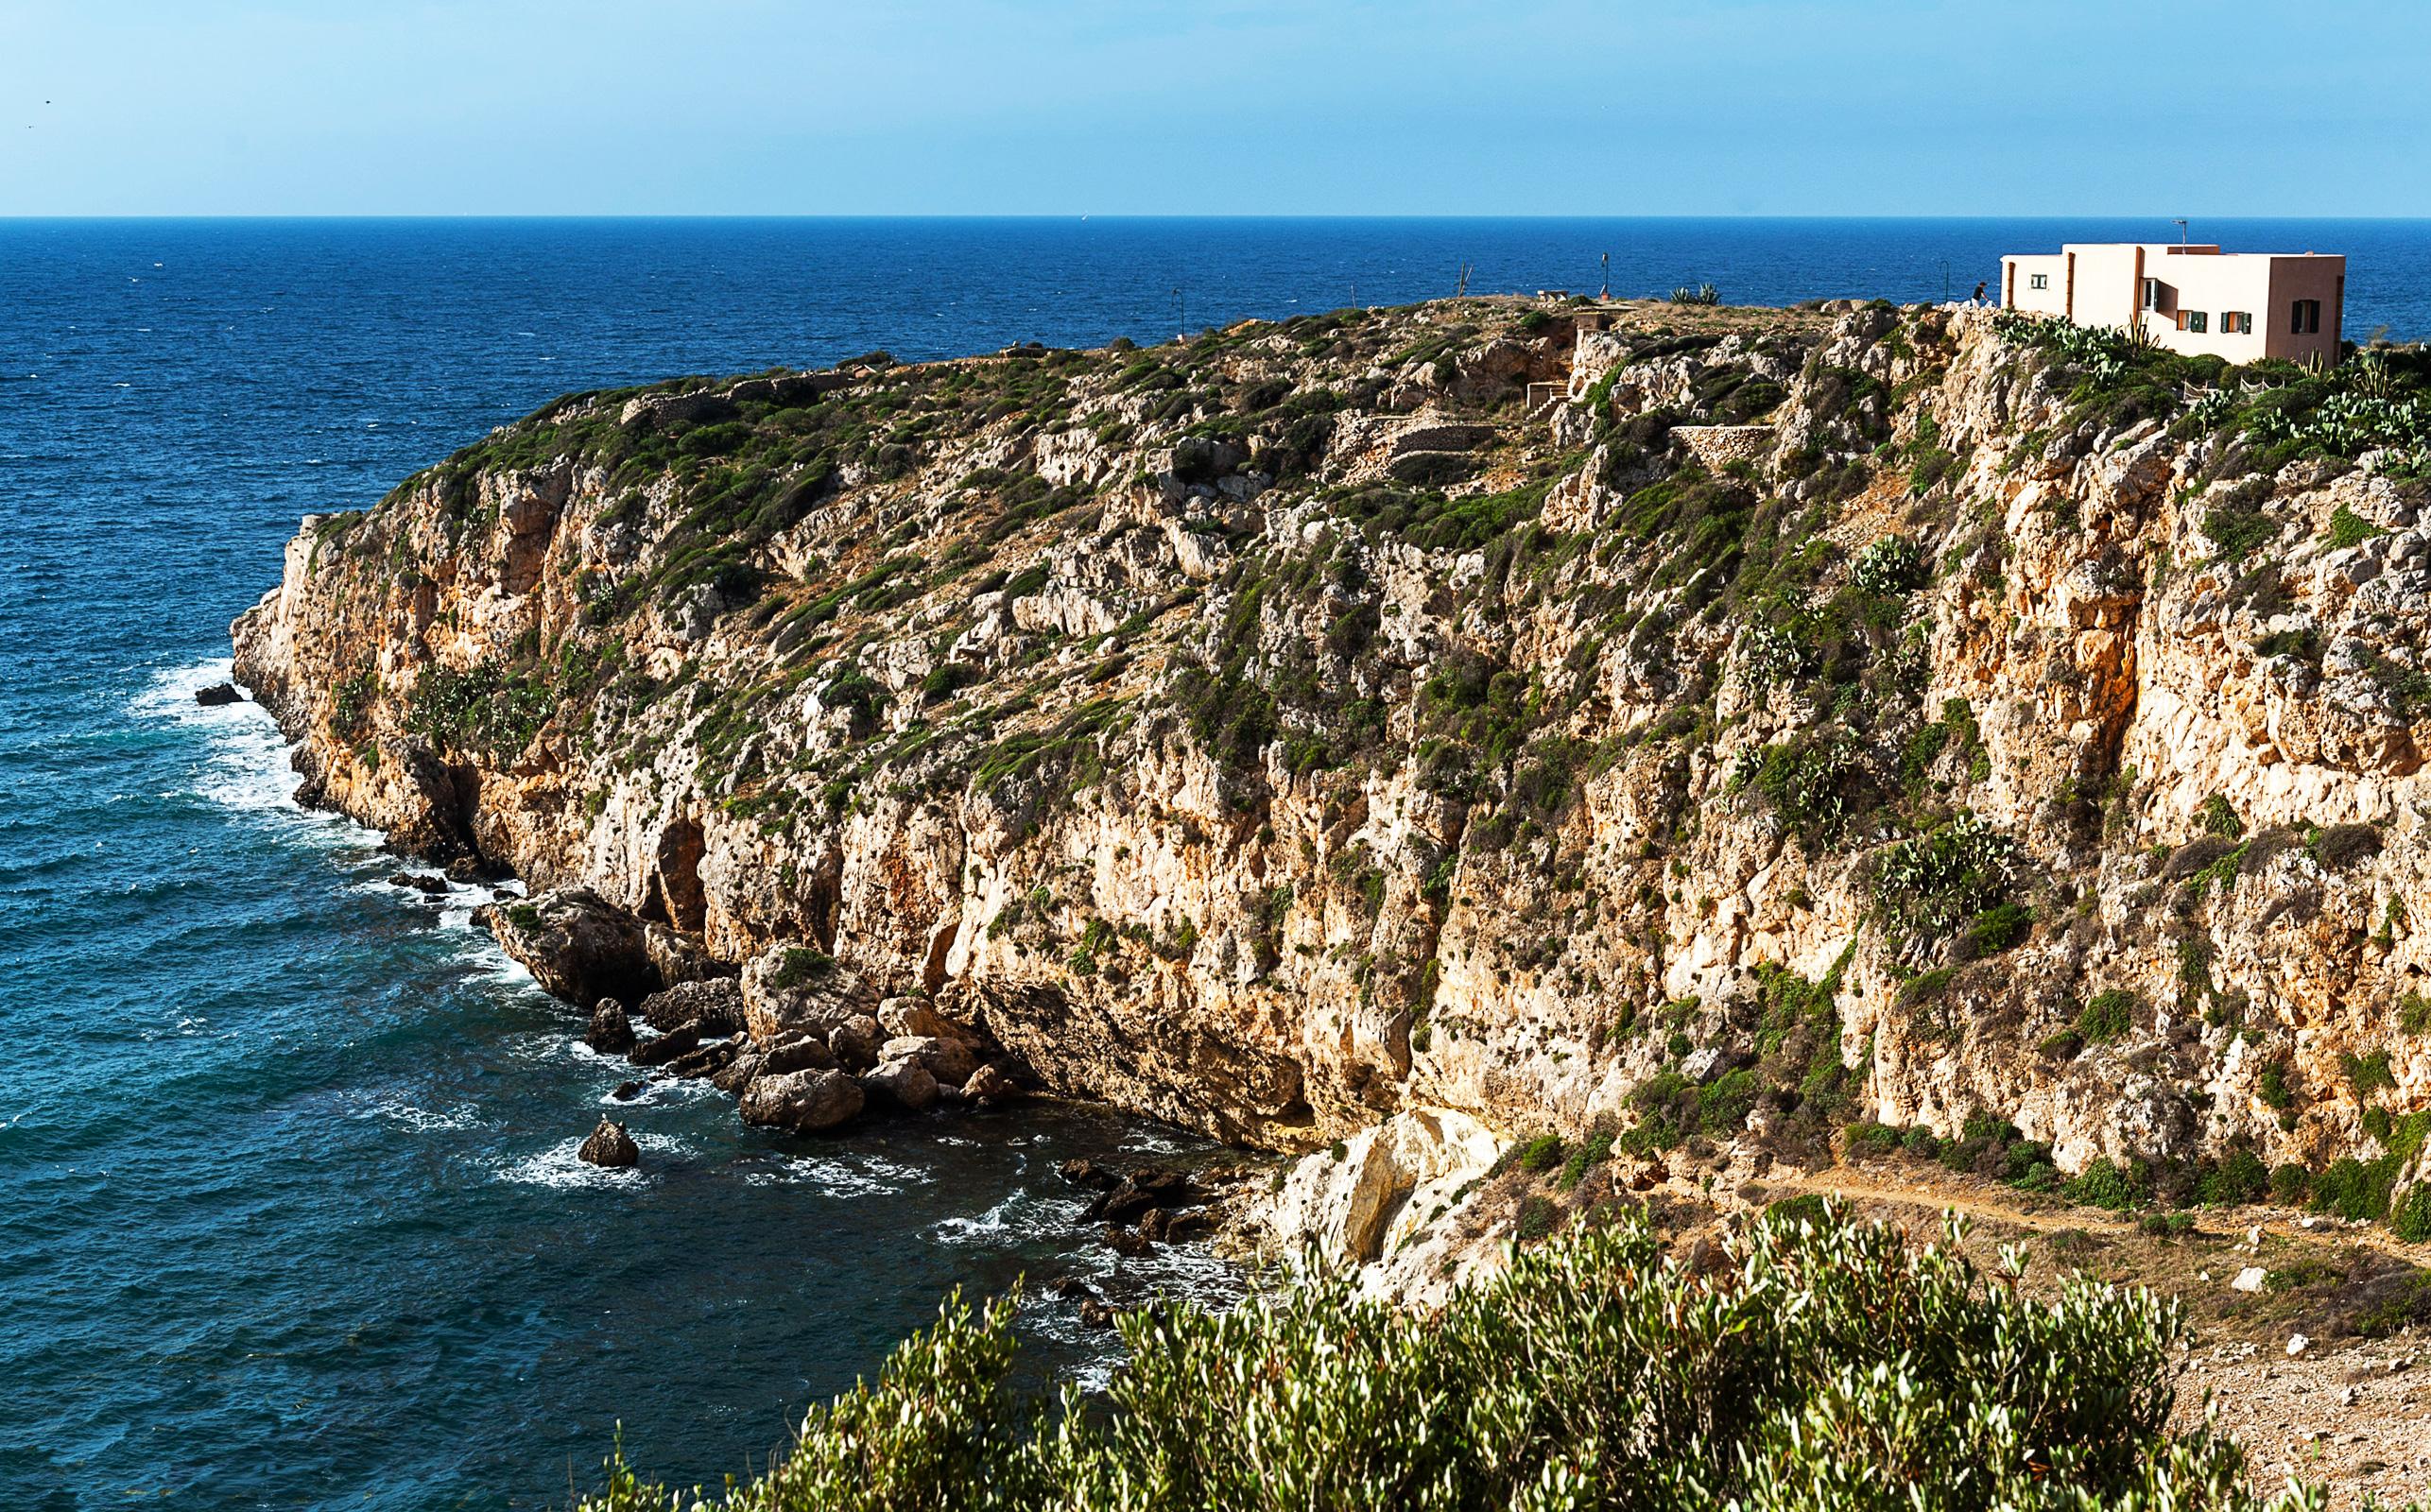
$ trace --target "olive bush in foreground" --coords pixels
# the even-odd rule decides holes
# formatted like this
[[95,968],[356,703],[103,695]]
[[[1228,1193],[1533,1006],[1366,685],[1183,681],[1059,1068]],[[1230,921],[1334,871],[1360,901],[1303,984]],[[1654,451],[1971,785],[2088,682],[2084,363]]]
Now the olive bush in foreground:
[[1006,1383],[1015,1352],[1010,1306],[947,1301],[937,1326],[901,1345],[880,1377],[810,1414],[791,1455],[765,1477],[714,1493],[673,1493],[642,1482],[618,1459],[591,1512],[825,1512],[829,1509],[1284,1509],[1885,1508],[2149,1508],[2156,1512],[2319,1508],[2320,1494],[2293,1488],[2267,1502],[2247,1491],[2237,1447],[2207,1432],[2171,1435],[2171,1347],[2182,1324],[2176,1302],[2078,1281],[2048,1304],[2015,1294],[2016,1266],[1988,1277],[1949,1245],[1911,1248],[1898,1232],[1831,1212],[1820,1225],[1773,1216],[1727,1244],[1725,1266],[1697,1275],[1673,1263],[1643,1218],[1559,1235],[1423,1318],[1360,1298],[1344,1278],[1321,1276],[1260,1291],[1229,1314],[1182,1306],[1132,1315],[1122,1326],[1133,1359],[1102,1400],[1027,1403]]

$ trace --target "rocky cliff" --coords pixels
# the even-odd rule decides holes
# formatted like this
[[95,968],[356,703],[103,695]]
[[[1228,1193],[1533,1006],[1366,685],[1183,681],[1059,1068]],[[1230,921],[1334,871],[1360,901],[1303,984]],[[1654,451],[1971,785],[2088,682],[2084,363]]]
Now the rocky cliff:
[[2129,1180],[2183,1187],[2233,1164],[2362,1170],[2381,1207],[2408,1181],[2431,1094],[2431,1013],[2411,912],[2431,854],[2425,829],[2423,418],[2401,358],[2244,372],[1989,313],[1844,305],[1794,312],[1467,300],[1233,327],[1181,343],[695,381],[563,399],[412,478],[370,510],[307,518],[278,586],[234,625],[238,672],[298,741],[308,793],[427,856],[508,867],[537,889],[587,887],[674,951],[744,973],[744,1014],[783,962],[836,961],[855,993],[917,1001],[1014,1074],[1250,1144],[1318,1153],[1295,1178],[1302,1207],[1373,1257],[1480,1197],[1482,1153],[1536,1130],[1622,1159],[1823,1160],[1849,1125],[1928,1128],[2045,1181],[2109,1160]]

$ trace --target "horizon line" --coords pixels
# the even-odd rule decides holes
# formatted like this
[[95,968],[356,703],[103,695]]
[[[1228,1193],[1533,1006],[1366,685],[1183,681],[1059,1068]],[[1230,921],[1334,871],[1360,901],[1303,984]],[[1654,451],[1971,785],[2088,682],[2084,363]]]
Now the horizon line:
[[2181,220],[2242,223],[2319,221],[2408,223],[2431,221],[2431,215],[2199,215],[2174,216],[2155,213],[2092,211],[2023,215],[1924,213],[1646,213],[1626,215],[1540,212],[1519,213],[1467,212],[1365,214],[1290,212],[224,212],[0,213],[0,223],[209,221],[213,222],[376,221],[1335,221],[1371,222],[1510,221],[1800,221],[1818,222],[1887,221],[2016,223],[2036,221],[2152,220],[2172,225]]

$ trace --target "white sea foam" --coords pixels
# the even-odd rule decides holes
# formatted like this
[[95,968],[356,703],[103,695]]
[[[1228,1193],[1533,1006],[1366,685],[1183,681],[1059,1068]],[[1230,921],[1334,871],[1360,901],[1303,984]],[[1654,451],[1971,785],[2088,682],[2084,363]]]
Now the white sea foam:
[[201,737],[201,762],[194,771],[193,792],[224,809],[272,823],[292,838],[325,847],[360,850],[377,849],[385,836],[341,816],[305,810],[293,799],[297,779],[289,764],[291,748],[267,711],[250,699],[211,707],[196,702],[197,691],[231,679],[233,660],[222,657],[164,670],[129,700],[132,713],[149,722],[166,722],[196,732]]
[[683,1156],[691,1153],[679,1138],[651,1132],[632,1131],[632,1137],[645,1157],[641,1166],[632,1168],[610,1168],[595,1166],[581,1160],[578,1152],[587,1135],[566,1139],[542,1152],[499,1164],[495,1178],[515,1184],[560,1188],[612,1188],[648,1180],[651,1157]]
[[374,1117],[415,1131],[461,1130],[478,1127],[483,1122],[476,1108],[468,1103],[444,1111],[426,1109],[400,1098],[387,1098],[373,1104],[361,1116]]

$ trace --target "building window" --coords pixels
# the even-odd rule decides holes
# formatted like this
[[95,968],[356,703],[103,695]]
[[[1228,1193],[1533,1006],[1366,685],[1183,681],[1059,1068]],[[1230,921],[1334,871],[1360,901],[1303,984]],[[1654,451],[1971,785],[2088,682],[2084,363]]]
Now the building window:
[[2223,312],[2221,318],[2221,334],[2248,335],[2251,333],[2251,317],[2250,312]]
[[2320,301],[2317,300],[2302,300],[2292,302],[2290,334],[2318,334],[2319,328]]
[[2158,311],[2162,308],[2160,280],[2153,278],[2143,279],[2142,307],[2147,310]]
[[2191,311],[2185,313],[2185,330],[2194,334],[2203,334],[2207,332],[2208,324],[2208,313],[2199,311]]
[[2037,273],[2029,275],[2029,288],[2039,290],[2048,289],[2048,274]]

